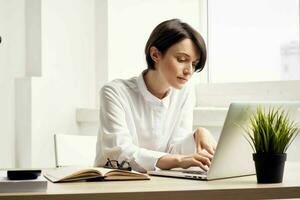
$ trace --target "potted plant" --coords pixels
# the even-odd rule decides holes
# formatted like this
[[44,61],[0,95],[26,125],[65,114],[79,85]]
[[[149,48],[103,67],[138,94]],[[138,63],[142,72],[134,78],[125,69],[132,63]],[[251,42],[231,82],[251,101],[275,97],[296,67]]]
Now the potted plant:
[[245,136],[254,151],[253,155],[253,159],[255,163],[256,174],[258,183],[281,183],[283,176],[285,162],[287,157],[286,152],[288,148],[299,132],[299,126],[294,121],[290,120],[288,113],[281,108],[270,108],[267,110],[261,107],[258,107],[256,112],[250,119],[250,123],[249,127],[244,128],[246,134]]

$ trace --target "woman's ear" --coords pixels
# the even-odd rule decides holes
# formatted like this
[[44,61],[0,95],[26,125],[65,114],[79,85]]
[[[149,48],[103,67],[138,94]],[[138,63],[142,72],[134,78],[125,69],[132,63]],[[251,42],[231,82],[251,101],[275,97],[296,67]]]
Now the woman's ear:
[[153,61],[156,63],[159,61],[161,57],[161,53],[160,52],[156,47],[152,46],[151,48],[150,46],[150,55]]

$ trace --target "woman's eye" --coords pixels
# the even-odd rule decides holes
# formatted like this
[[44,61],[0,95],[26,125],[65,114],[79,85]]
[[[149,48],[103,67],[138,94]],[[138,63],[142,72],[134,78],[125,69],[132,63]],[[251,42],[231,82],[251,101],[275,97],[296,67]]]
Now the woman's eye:
[[178,63],[179,62],[183,62],[187,60],[184,58],[177,58]]

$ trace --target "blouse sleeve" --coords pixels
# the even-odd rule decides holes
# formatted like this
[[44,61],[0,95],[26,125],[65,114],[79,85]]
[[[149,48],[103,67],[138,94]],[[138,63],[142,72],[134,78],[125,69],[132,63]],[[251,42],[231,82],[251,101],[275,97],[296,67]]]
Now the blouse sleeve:
[[193,112],[195,104],[195,92],[193,88],[190,88],[182,105],[182,113],[177,122],[173,133],[168,144],[168,152],[172,154],[192,154],[196,151],[195,144],[193,133],[194,133],[193,128]]
[[[134,169],[138,171],[143,171],[151,170],[155,169],[155,166],[158,159],[167,153],[156,151],[150,150],[143,148],[138,147],[134,141],[135,139],[132,135],[127,125],[126,120],[125,111],[121,103],[122,99],[118,95],[117,90],[110,86],[105,86],[101,89],[100,98],[100,126],[98,140],[97,150],[96,165],[97,165],[97,157],[101,160],[100,156],[106,156],[112,159],[116,159],[120,161],[124,160],[128,160]],[[103,162],[98,165],[105,165],[104,161],[107,158],[102,158]],[[102,144],[101,148],[98,147]]]

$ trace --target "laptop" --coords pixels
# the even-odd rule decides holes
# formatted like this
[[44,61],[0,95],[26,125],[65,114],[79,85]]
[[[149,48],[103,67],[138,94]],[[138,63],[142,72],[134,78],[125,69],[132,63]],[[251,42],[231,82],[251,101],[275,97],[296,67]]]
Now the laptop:
[[239,126],[246,127],[250,122],[249,118],[256,112],[258,106],[261,106],[267,110],[276,107],[280,107],[288,112],[291,119],[295,119],[296,112],[300,107],[300,102],[235,102],[230,104],[218,142],[214,157],[213,157],[209,171],[206,172],[197,167],[193,167],[188,169],[182,169],[178,168],[169,170],[164,170],[148,171],[147,173],[151,175],[172,177],[203,180],[211,180],[253,175],[255,174],[255,168],[252,156],[253,151],[245,136],[243,129]]

